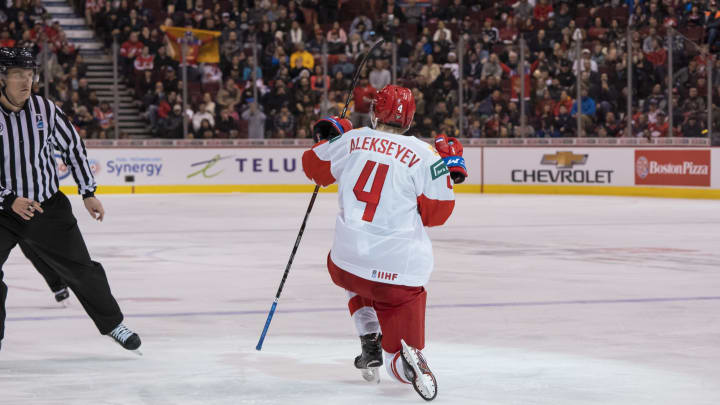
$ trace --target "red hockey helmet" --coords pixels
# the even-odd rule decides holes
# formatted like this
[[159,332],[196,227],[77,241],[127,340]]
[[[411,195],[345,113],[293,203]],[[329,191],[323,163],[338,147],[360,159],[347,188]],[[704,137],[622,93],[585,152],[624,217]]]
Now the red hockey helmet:
[[379,122],[388,125],[404,129],[406,131],[411,125],[416,109],[414,97],[410,89],[394,85],[387,85],[375,95],[371,110],[371,118],[374,123]]

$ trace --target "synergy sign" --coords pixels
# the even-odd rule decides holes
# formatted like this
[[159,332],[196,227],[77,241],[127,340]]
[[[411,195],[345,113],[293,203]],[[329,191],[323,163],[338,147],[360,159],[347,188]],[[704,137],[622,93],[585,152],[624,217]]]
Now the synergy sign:
[[608,169],[593,169],[586,167],[590,158],[590,154],[585,154],[575,153],[571,151],[556,151],[553,153],[543,153],[539,162],[541,166],[554,166],[550,168],[512,169],[511,174],[512,183],[536,183],[559,184],[611,184],[614,170]]
[[711,183],[711,150],[640,150],[635,150],[635,185],[683,186],[690,186],[709,187]]

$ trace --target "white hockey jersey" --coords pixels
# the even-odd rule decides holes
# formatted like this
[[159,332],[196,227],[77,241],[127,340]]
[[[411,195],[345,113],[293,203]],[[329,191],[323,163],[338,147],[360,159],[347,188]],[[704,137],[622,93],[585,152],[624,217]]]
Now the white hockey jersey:
[[382,132],[365,127],[353,130],[327,141],[321,141],[303,155],[303,169],[308,177],[320,185],[338,184],[339,211],[330,258],[338,267],[364,279],[385,283],[419,287],[427,283],[433,268],[432,246],[423,226],[442,225],[450,216],[454,207],[453,187],[447,167],[432,146],[414,137]]

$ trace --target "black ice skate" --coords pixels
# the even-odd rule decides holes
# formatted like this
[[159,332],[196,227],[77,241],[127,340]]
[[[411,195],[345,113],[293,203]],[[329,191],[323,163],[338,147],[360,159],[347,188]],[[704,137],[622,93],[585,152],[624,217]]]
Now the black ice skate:
[[416,392],[426,401],[432,401],[437,396],[437,384],[435,376],[429,368],[425,359],[420,350],[418,350],[406,344],[404,340],[401,340],[402,348],[402,359],[405,371],[405,375],[412,384]]
[[54,292],[54,294],[55,298],[58,303],[61,303],[68,298],[69,298],[69,292],[67,287],[66,287]]
[[356,368],[360,369],[363,377],[366,381],[380,383],[380,372],[379,368],[383,365],[383,355],[381,345],[382,336],[379,332],[360,336],[362,352],[361,355],[357,356],[354,363]]
[[110,337],[117,343],[127,350],[135,351],[134,352],[139,355],[143,354],[137,349],[141,346],[141,341],[139,335],[126,327],[121,323],[107,335]]

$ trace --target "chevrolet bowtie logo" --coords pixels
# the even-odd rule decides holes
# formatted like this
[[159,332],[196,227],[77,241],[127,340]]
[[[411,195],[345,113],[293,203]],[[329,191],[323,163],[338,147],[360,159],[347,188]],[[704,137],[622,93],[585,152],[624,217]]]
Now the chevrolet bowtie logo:
[[560,151],[553,154],[544,154],[541,161],[541,164],[546,165],[556,165],[557,168],[562,169],[572,168],[574,164],[585,164],[587,160],[588,156],[587,154],[575,154],[569,151]]

